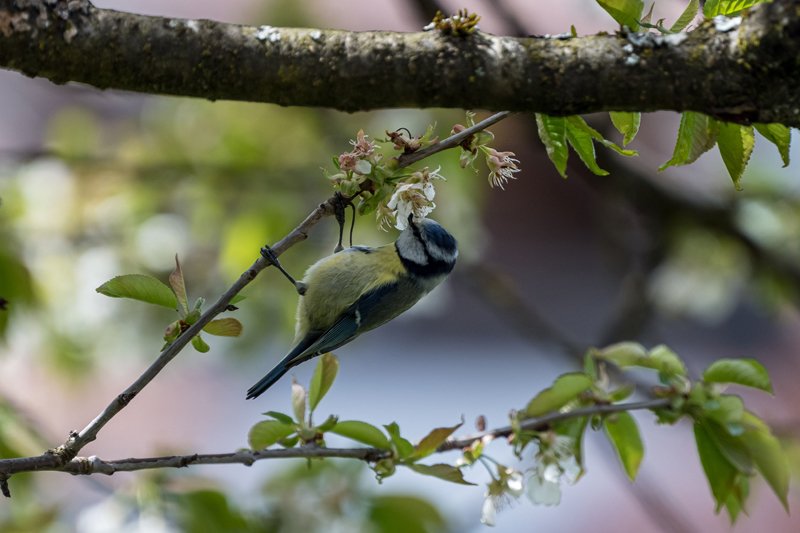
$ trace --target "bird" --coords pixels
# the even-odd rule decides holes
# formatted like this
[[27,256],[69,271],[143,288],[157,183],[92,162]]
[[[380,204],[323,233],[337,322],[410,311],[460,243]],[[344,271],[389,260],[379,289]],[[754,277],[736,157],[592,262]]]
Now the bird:
[[381,326],[410,308],[445,279],[454,268],[458,253],[456,239],[436,221],[426,218],[416,219],[409,214],[408,223],[395,242],[379,247],[353,246],[321,259],[309,267],[302,281],[298,282],[284,270],[269,247],[262,248],[262,255],[282,272],[295,286],[300,296],[296,316],[296,328],[294,346],[279,363],[247,391],[246,399],[253,399],[261,395],[293,367],[322,354],[332,351],[350,342],[363,333]]

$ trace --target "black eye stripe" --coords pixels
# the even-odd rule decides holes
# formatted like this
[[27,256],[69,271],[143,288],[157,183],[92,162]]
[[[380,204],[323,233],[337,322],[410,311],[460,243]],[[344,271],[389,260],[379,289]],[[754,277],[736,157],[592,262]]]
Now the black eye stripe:
[[426,260],[430,263],[434,261],[432,257],[428,248],[427,243],[422,237],[419,227],[415,225],[410,220],[410,226],[415,237],[422,245]]

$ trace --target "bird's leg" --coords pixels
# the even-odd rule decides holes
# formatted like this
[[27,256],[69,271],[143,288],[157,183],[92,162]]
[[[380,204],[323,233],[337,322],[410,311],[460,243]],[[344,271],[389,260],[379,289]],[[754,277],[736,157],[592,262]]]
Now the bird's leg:
[[261,248],[261,256],[274,266],[294,285],[297,291],[301,296],[305,294],[307,287],[304,283],[296,280],[283,268],[279,261],[277,256],[271,248],[267,245]]
[[339,226],[339,236],[337,244],[334,250],[334,253],[338,253],[344,249],[342,244],[343,238],[344,227],[346,219],[345,214],[345,210],[348,204],[353,205],[350,201],[344,198],[342,194],[337,191],[334,196],[334,200],[333,204],[334,210],[334,215]]

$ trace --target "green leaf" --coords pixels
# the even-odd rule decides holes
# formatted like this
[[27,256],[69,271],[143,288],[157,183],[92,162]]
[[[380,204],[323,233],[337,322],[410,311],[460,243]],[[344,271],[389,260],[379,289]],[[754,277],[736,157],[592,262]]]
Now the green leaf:
[[644,448],[638,427],[634,418],[628,412],[620,412],[605,419],[604,426],[606,433],[618,456],[631,482],[635,479],[644,454]]
[[400,428],[394,421],[392,423],[384,426],[390,437],[393,445],[397,452],[398,457],[401,459],[406,459],[412,456],[415,450],[413,445],[407,440],[400,435]]
[[742,423],[744,412],[744,404],[741,398],[735,395],[724,394],[706,401],[702,407],[706,416],[720,424],[732,435],[740,435],[744,430]]
[[764,137],[776,146],[783,162],[783,167],[789,166],[790,159],[791,129],[783,124],[775,123],[769,124],[754,124],[755,129]]
[[703,424],[697,421],[694,425],[694,431],[699,457],[704,471],[716,503],[716,513],[720,510],[727,500],[739,474],[737,470],[725,457],[716,445]]
[[788,503],[787,499],[790,475],[789,462],[777,438],[772,435],[768,426],[752,413],[745,411],[743,419],[746,429],[740,438],[749,451],[757,469],[765,479],[788,512]]
[[671,349],[664,345],[659,345],[649,351],[649,359],[655,363],[653,368],[657,369],[660,373],[668,377],[677,376],[687,376],[687,370],[683,361]]
[[749,494],[749,478],[744,475],[738,475],[735,479],[728,497],[726,500],[724,505],[729,515],[731,524],[734,524],[740,512],[744,511],[744,505]]
[[169,278],[169,283],[176,297],[182,311],[184,315],[189,313],[187,293],[184,278],[178,256],[176,253],[175,258],[176,267],[170,275]]
[[697,15],[699,10],[699,0],[690,0],[690,1],[686,8],[675,22],[670,28],[670,31],[676,33],[685,29],[694,19]]
[[[623,136],[623,146],[627,146],[635,137],[639,131],[641,119],[641,113],[637,112],[610,112],[610,117],[612,122],[615,127]],[[698,0],[692,0],[696,2]]]
[[418,443],[416,447],[416,451],[414,455],[415,459],[419,459],[427,456],[435,452],[441,444],[443,444],[458,428],[462,426],[463,422],[451,427],[447,427],[435,428]]
[[368,423],[355,420],[339,421],[330,431],[332,432],[372,447],[387,450],[391,448],[390,442],[380,429]]
[[446,464],[436,464],[432,465],[416,464],[406,464],[407,467],[416,472],[424,475],[431,476],[458,484],[467,485],[476,485],[473,483],[469,482],[464,479],[461,470],[453,466]]
[[719,122],[703,114],[687,111],[682,114],[675,147],[671,159],[659,167],[660,172],[671,166],[676,166],[690,164],[713,147],[717,140]]
[[727,169],[736,189],[741,190],[740,182],[744,171],[750,159],[755,142],[753,127],[724,122],[719,122],[718,147],[724,163]]
[[703,373],[703,380],[709,383],[732,383],[755,388],[771,393],[773,392],[771,382],[768,374],[763,365],[754,359],[721,359],[711,364]]
[[546,149],[547,155],[561,176],[566,178],[566,169],[569,152],[566,136],[566,121],[564,117],[555,117],[538,113],[535,114],[538,132],[540,138]]
[[588,134],[593,140],[602,144],[606,147],[622,155],[629,157],[639,155],[635,150],[624,149],[607,139],[599,132],[587,124],[583,118],[577,115],[565,117],[567,118],[567,128],[584,133]]
[[173,309],[177,309],[177,300],[172,290],[159,280],[149,275],[129,274],[115,277],[98,287],[96,291],[106,296],[118,298],[128,298],[166,307]]
[[643,0],[597,0],[597,3],[606,11],[622,26],[626,26],[631,30],[636,32],[639,28],[639,21],[642,17],[642,13],[644,8],[644,4]]
[[203,331],[212,335],[232,337],[237,337],[241,335],[243,327],[240,321],[234,318],[227,318],[217,319],[213,320],[203,327]]
[[191,339],[191,344],[198,352],[203,353],[207,353],[210,349],[209,345],[204,341],[200,335],[197,335]]
[[712,18],[718,15],[736,15],[741,11],[768,0],[706,0],[703,10],[703,13],[706,18]]
[[294,425],[284,423],[277,420],[264,420],[254,425],[250,430],[248,434],[248,442],[252,450],[260,450],[268,447],[296,432]]
[[700,422],[708,435],[712,440],[717,448],[731,465],[744,475],[753,475],[753,462],[746,447],[738,436],[734,436],[721,425],[713,420],[709,419],[702,419]]
[[285,424],[293,424],[294,420],[287,414],[275,411],[268,411],[262,414],[266,415],[264,416],[269,416]]
[[338,372],[338,360],[332,353],[325,353],[320,357],[311,380],[309,390],[309,405],[311,413],[315,410],[318,404],[326,394],[332,385]]
[[396,495],[382,495],[372,496],[369,501],[369,523],[377,525],[375,529],[381,533],[422,533],[448,530],[447,523],[435,506],[423,499],[414,496]]
[[641,361],[648,357],[646,348],[639,343],[631,342],[621,342],[609,346],[605,348],[593,351],[597,357],[609,361],[622,368],[641,364]]
[[334,415],[329,415],[327,419],[320,424],[317,424],[315,427],[316,431],[320,433],[325,433],[333,429],[336,425],[338,421],[338,417]]
[[585,374],[581,373],[569,373],[561,375],[557,378],[552,386],[538,393],[528,404],[525,410],[525,416],[529,418],[543,415],[557,410],[569,402],[574,400],[583,392],[590,388],[593,384],[592,380]]
[[597,175],[608,175],[607,171],[597,165],[594,144],[591,134],[581,128],[577,128],[567,121],[567,139],[569,143],[573,148],[580,158],[590,171]]
[[578,477],[583,476],[583,440],[589,421],[589,417],[580,417],[559,421],[553,424],[553,431],[558,435],[569,437],[572,442],[572,452],[581,470]]

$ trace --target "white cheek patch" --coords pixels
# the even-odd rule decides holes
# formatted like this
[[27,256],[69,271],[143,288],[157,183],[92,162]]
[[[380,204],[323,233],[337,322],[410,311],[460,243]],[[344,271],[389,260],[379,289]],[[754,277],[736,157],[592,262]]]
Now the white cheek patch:
[[419,265],[423,266],[428,264],[428,258],[425,251],[424,245],[416,238],[410,229],[406,229],[399,235],[397,242],[397,248],[399,253],[403,258]]

